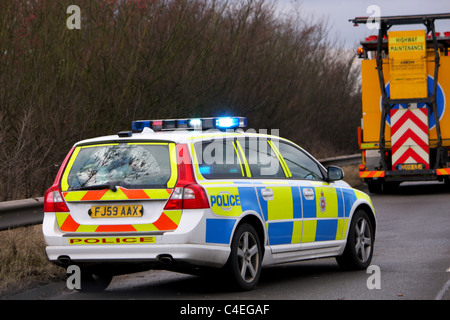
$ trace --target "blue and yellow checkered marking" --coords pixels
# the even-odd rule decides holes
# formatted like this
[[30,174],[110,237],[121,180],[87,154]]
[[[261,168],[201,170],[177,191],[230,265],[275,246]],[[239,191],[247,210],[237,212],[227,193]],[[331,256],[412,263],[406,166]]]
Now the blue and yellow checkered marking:
[[354,190],[345,188],[339,188],[341,191],[343,195],[343,199],[345,211],[344,212],[344,217],[348,218],[350,215],[351,210],[354,203],[356,202],[357,198],[357,197]]
[[[238,186],[219,186],[207,187],[212,211],[223,218],[207,219],[206,226],[206,243],[230,243],[233,228],[240,214],[249,210],[257,213],[265,221],[270,245],[301,243],[324,241],[341,240],[345,235],[352,206],[359,197],[364,197],[364,193],[358,194],[352,189],[336,187],[330,187],[325,184],[321,184],[311,187],[300,187],[289,185],[274,185],[269,186],[273,191],[275,199],[267,201],[261,197],[261,192],[266,186],[254,186],[242,184]],[[326,207],[321,207],[321,197],[326,198]],[[314,190],[313,194],[308,196],[305,189]]]
[[269,244],[272,245],[287,244],[292,242],[293,232],[294,221],[289,221],[285,222],[277,222],[269,223],[267,224],[268,228],[268,230]]
[[[268,230],[269,242],[272,245],[339,240],[343,239],[347,230],[348,220],[352,207],[357,198],[354,190],[345,188],[335,188],[324,186],[316,186],[314,187],[291,187],[292,196],[294,204],[299,202],[301,196],[301,206],[295,206],[297,209],[293,211],[298,213],[292,215],[291,219],[283,221],[267,221],[266,226]],[[313,189],[315,194],[306,197],[303,189]],[[326,198],[326,207],[322,209],[320,204],[322,196]],[[303,215],[299,215],[297,210],[303,207]]]
[[236,222],[236,219],[206,219],[206,237],[205,241],[208,243],[215,243],[226,244],[230,243],[232,231]]

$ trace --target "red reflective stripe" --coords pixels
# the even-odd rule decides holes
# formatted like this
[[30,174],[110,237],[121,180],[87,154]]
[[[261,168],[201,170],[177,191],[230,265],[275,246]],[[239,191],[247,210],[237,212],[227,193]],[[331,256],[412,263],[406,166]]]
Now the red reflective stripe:
[[104,189],[106,190],[101,190],[89,191],[85,194],[81,200],[82,201],[91,201],[100,200],[103,196],[109,189]]
[[398,109],[391,110],[391,122],[392,120],[391,133],[393,171],[398,170],[398,165],[413,161],[416,163],[421,163],[425,165],[425,169],[429,169],[429,157],[428,134],[428,126],[427,115],[427,109],[413,109],[412,110]]
[[[396,164],[402,164],[406,162],[410,157],[414,159],[417,163],[420,163],[425,162],[423,158],[419,155],[418,155],[414,149],[410,148],[408,148],[398,159],[396,162]],[[426,162],[425,168],[428,169],[429,167],[429,166]]]
[[[399,118],[392,126],[391,128],[391,132],[395,132],[399,130],[405,123],[408,119],[414,122],[422,131],[427,132],[428,132],[428,127],[426,123],[425,123],[414,114],[411,110],[407,110],[404,115]],[[391,113],[391,118],[396,112],[401,109],[393,109]],[[419,110],[422,112],[426,112],[423,110],[427,110],[428,109],[421,110],[423,109],[417,109],[415,110]]]
[[450,175],[450,168],[440,168],[442,169],[437,169],[437,175]]
[[428,145],[414,132],[410,129],[408,129],[403,135],[402,137],[398,139],[392,147],[392,148],[396,147],[400,147],[410,138],[427,153],[429,152],[428,149]]
[[125,195],[128,199],[150,199],[150,198],[143,190],[137,189],[136,190],[121,188],[121,190]]
[[80,224],[74,221],[70,214],[69,214],[60,228],[62,231],[69,232],[76,232]]
[[165,213],[162,213],[159,219],[155,222],[152,224],[159,230],[174,230],[179,226],[173,222]]
[[385,176],[385,172],[383,171],[363,171],[358,173],[361,178],[370,178],[379,177],[383,177]]
[[121,232],[134,231],[138,231],[131,225],[99,225],[95,232]]

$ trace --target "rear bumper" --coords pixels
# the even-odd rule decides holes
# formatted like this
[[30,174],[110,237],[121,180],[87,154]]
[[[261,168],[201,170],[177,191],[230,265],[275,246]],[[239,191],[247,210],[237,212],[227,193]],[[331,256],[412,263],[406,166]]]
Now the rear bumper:
[[383,178],[386,181],[418,181],[435,180],[442,179],[443,176],[450,176],[450,168],[438,168],[440,169],[422,170],[408,170],[386,171],[360,171],[359,174],[360,178],[367,180]]
[[124,263],[128,262],[132,263],[141,262],[158,262],[162,256],[166,257],[169,256],[176,262],[181,262],[193,265],[214,267],[218,268],[223,266],[226,262],[230,253],[230,246],[218,245],[177,244],[151,244],[145,245],[141,244],[137,245],[126,244],[124,245],[86,245],[54,246],[47,246],[46,251],[50,261],[57,263],[59,258],[63,257],[70,260],[72,264],[83,263],[106,263],[119,262]]
[[193,210],[184,210],[180,222],[176,230],[164,232],[93,232],[89,233],[79,232],[62,232],[58,225],[55,213],[44,213],[43,234],[47,244],[46,252],[50,261],[58,263],[59,258],[64,257],[65,261],[69,261],[74,264],[81,263],[147,263],[158,262],[162,256],[170,256],[174,262],[181,262],[198,266],[221,267],[227,262],[230,252],[230,244],[212,243],[205,243],[206,218],[211,215],[208,209],[197,209]]

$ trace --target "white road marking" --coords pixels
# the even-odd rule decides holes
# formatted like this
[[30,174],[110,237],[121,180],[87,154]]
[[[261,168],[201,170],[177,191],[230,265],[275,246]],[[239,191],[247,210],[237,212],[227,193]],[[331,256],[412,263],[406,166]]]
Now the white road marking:
[[[436,300],[442,300],[443,297],[446,292],[446,291],[450,289],[450,278],[444,285],[442,289],[440,290],[435,299]],[[450,268],[448,269],[447,270],[448,273]]]

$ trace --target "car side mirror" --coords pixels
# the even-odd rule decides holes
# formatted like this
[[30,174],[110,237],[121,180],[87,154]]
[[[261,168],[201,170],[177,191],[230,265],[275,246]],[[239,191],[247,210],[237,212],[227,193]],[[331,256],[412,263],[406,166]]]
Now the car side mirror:
[[330,182],[341,180],[344,178],[344,172],[340,167],[334,166],[329,166],[327,169],[327,177]]

